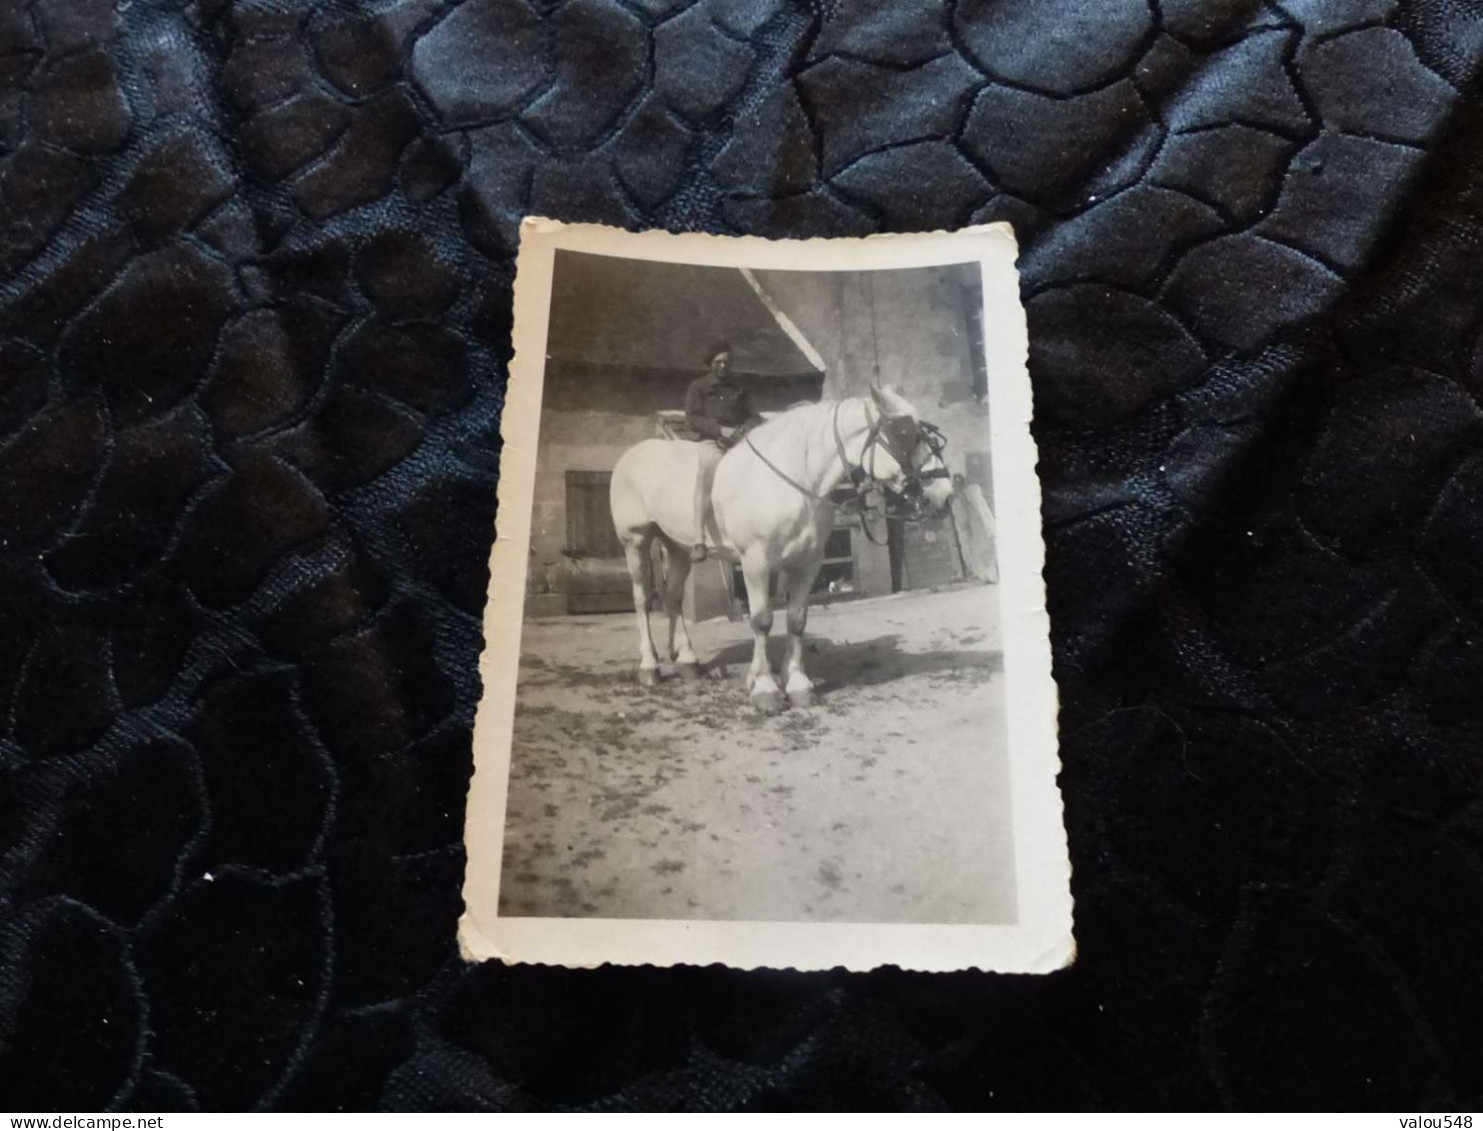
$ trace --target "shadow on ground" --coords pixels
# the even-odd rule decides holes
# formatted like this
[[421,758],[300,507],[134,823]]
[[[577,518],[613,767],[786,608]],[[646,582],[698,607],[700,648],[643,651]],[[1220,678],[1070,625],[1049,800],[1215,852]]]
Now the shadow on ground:
[[[978,649],[912,651],[903,649],[899,634],[885,634],[866,640],[838,643],[817,637],[807,639],[807,672],[821,691],[844,686],[876,686],[915,676],[952,673],[960,677],[972,675],[984,679],[1003,670],[1003,652]],[[708,664],[708,668],[745,669],[751,662],[753,647],[746,641],[724,647]],[[781,648],[770,641],[769,655],[777,669],[781,667]]]

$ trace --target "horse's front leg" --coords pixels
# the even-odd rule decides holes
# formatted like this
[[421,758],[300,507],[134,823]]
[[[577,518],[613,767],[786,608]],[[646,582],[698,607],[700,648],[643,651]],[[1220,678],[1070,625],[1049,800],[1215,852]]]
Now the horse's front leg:
[[794,707],[806,707],[812,705],[815,699],[814,684],[805,672],[803,635],[806,627],[810,595],[822,563],[822,554],[817,559],[787,568],[783,573],[783,580],[787,587],[788,600],[787,611],[787,648],[784,673],[786,697]]
[[754,654],[747,678],[747,686],[753,705],[765,714],[776,714],[784,709],[786,702],[773,675],[767,653],[767,643],[773,620],[769,594],[771,570],[762,554],[748,554],[743,559],[743,572],[747,591],[751,625],[754,636]]

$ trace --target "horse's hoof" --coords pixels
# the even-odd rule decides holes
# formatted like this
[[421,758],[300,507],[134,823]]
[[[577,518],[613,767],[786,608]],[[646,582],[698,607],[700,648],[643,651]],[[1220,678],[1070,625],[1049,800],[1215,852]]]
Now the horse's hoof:
[[752,702],[758,711],[765,715],[775,715],[780,713],[786,708],[786,701],[782,693],[774,690],[757,693],[752,696]]
[[638,681],[641,687],[650,688],[657,686],[659,679],[659,674],[657,669],[647,668],[641,668],[638,672]]
[[702,676],[702,671],[698,663],[682,663],[676,665],[676,672],[679,677],[688,681],[699,680]]
[[787,698],[793,708],[805,708],[813,706],[817,700],[813,688],[806,688],[799,690],[791,690],[787,692]]

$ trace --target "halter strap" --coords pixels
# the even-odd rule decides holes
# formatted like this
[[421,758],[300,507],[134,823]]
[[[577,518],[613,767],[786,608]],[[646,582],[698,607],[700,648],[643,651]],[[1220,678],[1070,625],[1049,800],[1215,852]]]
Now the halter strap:
[[870,405],[866,402],[863,406],[869,428],[862,448],[860,464],[852,465],[844,446],[838,423],[839,407],[837,403],[833,416],[833,429],[838,454],[856,492],[851,502],[862,534],[871,544],[886,545],[885,541],[873,535],[867,512],[869,508],[866,496],[874,479],[873,473],[866,470],[864,465],[866,454],[871,451],[878,441],[884,417],[873,417]]
[[852,484],[859,490],[865,479],[874,477],[864,466],[865,457],[872,449],[878,441],[884,418],[873,418],[869,404],[863,405],[869,427],[861,454],[860,464],[852,464],[845,450],[838,422],[840,405],[836,403],[832,419],[833,431],[838,454]]
[[[761,452],[752,441],[748,433],[743,438],[748,447],[759,460],[785,482],[816,504],[840,505],[800,484]],[[840,405],[836,402],[832,416],[832,425],[838,451],[844,466],[858,491],[862,481],[869,476],[862,465],[852,465],[845,451],[838,423]],[[867,442],[867,450],[878,433],[878,423],[873,423]],[[870,420],[870,409],[866,406],[867,420]]]
[[[895,452],[889,439],[884,437],[882,431],[887,419],[884,414],[874,415],[868,402],[864,406],[868,428],[859,464],[852,463],[845,449],[839,425],[840,403],[835,403],[832,417],[832,428],[838,455],[857,493],[851,501],[861,522],[861,530],[872,543],[881,544],[871,533],[865,515],[867,507],[865,495],[876,482],[873,473],[865,468],[866,457],[878,445],[884,445],[908,476],[919,479],[947,477],[946,469],[924,472],[910,468],[910,453],[903,458]],[[764,455],[747,433],[742,439],[757,458],[781,479],[814,503],[820,505],[841,506],[809,489],[795,480]],[[933,426],[917,422],[919,436],[930,436],[929,445],[940,456],[941,433]]]
[[759,459],[785,482],[817,504],[829,502],[827,500],[797,482],[764,455],[755,445],[749,435],[744,437],[744,442]]

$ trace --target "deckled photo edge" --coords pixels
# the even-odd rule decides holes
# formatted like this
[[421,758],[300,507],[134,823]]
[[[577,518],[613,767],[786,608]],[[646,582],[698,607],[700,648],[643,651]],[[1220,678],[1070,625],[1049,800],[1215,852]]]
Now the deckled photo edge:
[[[975,970],[1042,974],[1074,961],[1069,865],[1058,784],[1057,715],[1042,572],[1044,556],[1035,447],[1029,428],[1033,402],[1026,368],[1027,330],[1018,288],[1013,234],[1007,224],[937,233],[791,241],[621,230],[532,218],[523,223],[515,286],[514,351],[500,430],[504,441],[481,670],[484,683],[474,734],[474,765],[466,816],[467,867],[458,942],[465,959],[586,967],[602,965],[729,965],[742,968],[869,969],[885,965],[918,970]],[[1007,687],[1015,883],[1021,912],[1013,927],[965,924],[500,917],[497,912],[516,689],[555,253],[560,249],[652,261],[764,270],[863,271],[975,261],[980,265],[996,513],[1003,574],[999,597],[1004,626],[1004,674]]]
[[482,689],[473,731],[473,772],[466,799],[464,909],[458,929],[459,950],[468,962],[505,957],[493,944],[482,921],[485,911],[484,892],[497,894],[500,880],[511,727],[513,722],[523,609],[521,597],[526,583],[536,456],[539,436],[547,328],[545,308],[550,296],[554,246],[544,238],[561,229],[561,224],[531,217],[522,226],[513,293],[512,352],[500,422],[501,454],[494,533],[483,622],[484,645],[479,664]]

